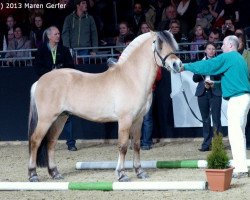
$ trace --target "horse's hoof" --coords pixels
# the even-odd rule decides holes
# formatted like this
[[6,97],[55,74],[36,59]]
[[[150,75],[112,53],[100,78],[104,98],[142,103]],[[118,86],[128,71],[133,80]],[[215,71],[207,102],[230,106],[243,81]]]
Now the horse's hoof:
[[125,174],[123,174],[119,177],[118,181],[121,182],[129,182],[130,181],[129,177]]
[[60,180],[65,178],[60,174],[57,174],[52,177],[54,180]]
[[32,182],[39,182],[38,176],[31,176],[33,177],[29,177],[29,181]]
[[137,173],[137,178],[141,179],[145,179],[149,178],[149,175],[145,172],[144,171],[140,172],[138,175]]

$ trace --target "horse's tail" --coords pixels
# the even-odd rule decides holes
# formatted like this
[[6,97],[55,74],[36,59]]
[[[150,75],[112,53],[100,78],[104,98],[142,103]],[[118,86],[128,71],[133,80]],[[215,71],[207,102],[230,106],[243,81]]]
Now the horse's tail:
[[[33,84],[31,88],[30,105],[29,120],[28,129],[29,147],[29,154],[31,151],[31,137],[35,130],[37,125],[38,120],[38,116],[36,104],[34,96],[35,91],[37,83],[37,82]],[[38,167],[46,167],[48,166],[48,162],[47,145],[47,139],[48,138],[44,137],[38,149],[36,163]]]

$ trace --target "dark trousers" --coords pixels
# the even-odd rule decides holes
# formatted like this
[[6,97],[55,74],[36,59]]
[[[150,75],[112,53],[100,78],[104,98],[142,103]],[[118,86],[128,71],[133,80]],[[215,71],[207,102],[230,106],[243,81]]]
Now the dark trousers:
[[[203,138],[204,138],[201,149],[205,149],[209,148],[210,145],[212,140],[213,134],[213,130],[214,129],[221,131],[221,108],[222,98],[219,96],[214,96],[210,90],[207,90],[203,95],[198,97],[198,103],[200,111],[202,117],[203,125]],[[213,129],[211,127],[210,108],[213,122]]]
[[68,147],[75,146],[76,141],[75,140],[73,137],[72,129],[72,125],[71,118],[69,115],[69,117],[65,124],[63,132],[64,131],[65,131],[67,139],[67,142],[66,143]]

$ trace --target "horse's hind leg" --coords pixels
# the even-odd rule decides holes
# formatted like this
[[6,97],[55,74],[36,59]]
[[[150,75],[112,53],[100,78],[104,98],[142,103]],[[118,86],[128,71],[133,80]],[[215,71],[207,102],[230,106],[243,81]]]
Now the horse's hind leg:
[[140,156],[140,143],[141,133],[141,129],[143,118],[141,118],[134,122],[131,128],[131,133],[133,137],[134,149],[133,165],[134,165],[135,172],[138,178],[144,179],[149,177],[146,172],[142,169],[141,165]]
[[118,130],[118,140],[119,156],[117,165],[116,169],[116,173],[118,177],[118,181],[122,182],[129,181],[129,177],[126,175],[124,166],[125,158],[127,152],[129,136],[129,131],[132,123],[130,119],[126,118],[125,118],[118,120],[118,122],[119,127]]
[[[28,170],[29,181],[33,182],[37,182],[39,181],[38,176],[36,171],[37,163],[37,157],[38,149],[40,146],[51,124],[50,123],[38,121],[37,126],[34,133],[31,136],[29,140],[30,146],[29,150],[30,152],[30,156]],[[42,158],[41,161],[40,165],[42,166],[46,166],[46,158]]]
[[63,129],[65,122],[67,121],[68,115],[62,114],[57,119],[51,126],[48,132],[47,138],[48,142],[48,171],[51,177],[56,180],[63,179],[63,177],[59,172],[56,165],[55,160],[55,147],[57,143],[57,141]]

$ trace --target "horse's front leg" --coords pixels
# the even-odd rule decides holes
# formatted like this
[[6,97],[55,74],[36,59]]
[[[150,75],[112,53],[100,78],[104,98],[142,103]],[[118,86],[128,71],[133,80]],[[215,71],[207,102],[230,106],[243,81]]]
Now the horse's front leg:
[[133,125],[131,129],[132,136],[134,141],[134,151],[133,160],[133,164],[135,171],[136,174],[138,178],[144,179],[149,177],[146,172],[142,169],[141,165],[140,156],[140,147],[141,129],[142,125],[143,117],[139,119],[133,124]]
[[129,181],[129,177],[126,175],[125,170],[125,157],[127,152],[128,146],[129,136],[129,132],[132,122],[131,124],[131,120],[119,120],[118,123],[119,128],[118,129],[118,144],[119,154],[118,161],[116,169],[116,174],[118,178],[118,181],[123,182]]

